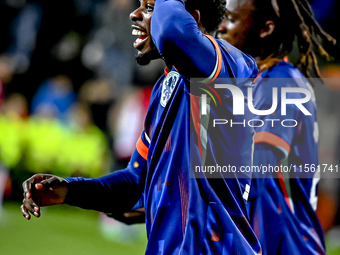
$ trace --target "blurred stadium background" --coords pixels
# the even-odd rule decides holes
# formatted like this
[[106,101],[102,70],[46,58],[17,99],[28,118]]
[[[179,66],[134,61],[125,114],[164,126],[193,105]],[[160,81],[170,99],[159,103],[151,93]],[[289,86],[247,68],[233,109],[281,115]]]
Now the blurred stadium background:
[[[23,218],[19,207],[22,196],[21,182],[35,173],[51,173],[62,176],[73,176],[96,177],[120,169],[125,168],[140,133],[152,87],[164,69],[162,61],[154,61],[146,67],[138,67],[134,59],[135,51],[132,46],[135,37],[131,35],[129,13],[137,7],[140,2],[132,0],[0,0],[0,195],[0,255],[25,254],[43,255],[56,254],[144,254],[146,239],[144,225],[127,226],[114,221],[101,214],[63,205],[44,209],[41,218],[28,221]],[[320,146],[320,163],[340,164],[340,82],[334,79],[315,88],[319,110]],[[318,214],[326,234],[328,254],[340,254],[340,215],[338,211],[340,201],[339,178],[326,178],[321,181]],[[328,33],[340,40],[340,15],[340,0],[311,0],[316,18]],[[320,59],[323,77],[340,78],[339,58],[329,64]],[[296,58],[293,52],[290,59]]]

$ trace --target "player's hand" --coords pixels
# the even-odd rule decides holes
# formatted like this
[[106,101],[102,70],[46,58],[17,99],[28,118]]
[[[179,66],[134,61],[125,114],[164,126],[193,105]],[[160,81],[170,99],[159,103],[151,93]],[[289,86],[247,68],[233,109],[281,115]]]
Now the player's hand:
[[23,203],[21,208],[23,215],[26,219],[30,219],[31,217],[30,213],[36,217],[40,217],[40,207],[60,204],[64,202],[68,191],[68,182],[63,178],[57,176],[46,174],[37,174],[23,182],[22,187],[23,185],[24,196]]

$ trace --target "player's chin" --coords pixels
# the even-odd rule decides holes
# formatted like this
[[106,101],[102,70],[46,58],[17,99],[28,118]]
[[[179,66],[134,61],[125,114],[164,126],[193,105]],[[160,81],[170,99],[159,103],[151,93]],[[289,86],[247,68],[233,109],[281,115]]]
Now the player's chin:
[[145,53],[143,53],[139,51],[136,56],[136,61],[139,65],[144,66],[142,65],[147,65],[151,62],[150,61],[155,59],[160,58],[160,55],[157,50],[153,49],[149,51],[148,51]]
[[135,58],[136,58],[136,63],[137,61],[138,65],[145,66],[143,65],[148,65],[150,63],[151,59],[148,53],[146,53],[138,52]]

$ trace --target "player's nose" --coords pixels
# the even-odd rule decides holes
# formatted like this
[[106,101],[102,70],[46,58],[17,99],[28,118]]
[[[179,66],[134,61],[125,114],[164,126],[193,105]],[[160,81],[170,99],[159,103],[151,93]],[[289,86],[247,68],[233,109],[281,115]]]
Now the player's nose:
[[225,20],[223,20],[218,29],[218,32],[225,33],[227,32],[227,25],[226,27],[227,23]]
[[130,19],[133,21],[142,20],[143,18],[141,11],[141,8],[137,8],[137,9],[130,13]]
[[227,33],[227,29],[226,22],[223,21],[220,25],[216,34],[216,37],[219,39],[223,39],[223,38]]

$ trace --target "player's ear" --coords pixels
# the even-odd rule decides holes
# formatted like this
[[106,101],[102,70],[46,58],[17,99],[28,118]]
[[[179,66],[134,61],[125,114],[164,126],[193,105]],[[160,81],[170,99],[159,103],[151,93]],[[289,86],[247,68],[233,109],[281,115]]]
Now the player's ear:
[[198,25],[198,27],[201,31],[205,33],[205,29],[204,29],[203,25],[200,20],[201,20],[201,15],[199,10],[196,9],[192,11],[191,14],[196,21]]
[[194,18],[198,24],[200,23],[201,15],[200,16],[200,11],[196,9],[190,14],[194,17]]
[[275,23],[271,20],[267,20],[263,28],[261,28],[260,33],[260,38],[264,38],[270,35],[274,32],[275,28]]

